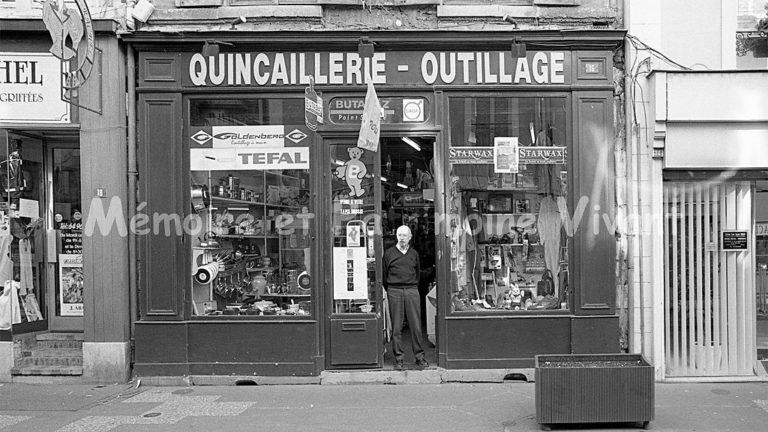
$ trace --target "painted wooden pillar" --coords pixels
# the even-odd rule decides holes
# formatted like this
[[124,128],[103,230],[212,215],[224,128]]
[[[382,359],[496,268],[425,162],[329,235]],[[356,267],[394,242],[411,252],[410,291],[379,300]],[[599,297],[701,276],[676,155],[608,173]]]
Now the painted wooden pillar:
[[[89,220],[113,211],[118,223],[100,222],[90,233],[86,228],[83,239],[84,303],[84,377],[99,381],[123,381],[128,378],[130,345],[128,241],[127,232],[118,229],[119,221],[125,221],[127,213],[127,171],[125,85],[125,53],[114,35],[96,35],[96,46],[102,50],[101,63],[97,59],[93,72],[79,92],[81,106],[102,109],[100,114],[83,108],[79,108],[82,182],[81,195],[86,225]],[[96,189],[105,191],[104,198],[96,197]]]

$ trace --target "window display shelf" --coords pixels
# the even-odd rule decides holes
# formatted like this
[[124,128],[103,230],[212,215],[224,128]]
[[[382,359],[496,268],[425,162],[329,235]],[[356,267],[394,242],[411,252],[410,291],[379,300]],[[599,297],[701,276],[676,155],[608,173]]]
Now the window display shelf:
[[257,205],[263,205],[266,203],[254,201],[249,201],[237,199],[223,197],[213,195],[215,196],[211,196],[212,201],[216,201],[226,203],[241,204],[252,205],[256,206]]
[[292,294],[288,293],[278,294],[272,294],[266,293],[268,294],[263,294],[259,295],[262,297],[279,298],[310,298],[312,294]]

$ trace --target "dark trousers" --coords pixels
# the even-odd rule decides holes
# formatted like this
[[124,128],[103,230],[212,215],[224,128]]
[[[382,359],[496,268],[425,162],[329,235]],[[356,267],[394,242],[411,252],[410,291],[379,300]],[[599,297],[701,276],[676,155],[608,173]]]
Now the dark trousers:
[[405,318],[407,317],[410,330],[413,354],[416,360],[424,360],[425,356],[423,346],[423,340],[421,324],[421,316],[420,297],[417,285],[410,287],[389,287],[387,292],[389,309],[391,316],[393,329],[392,340],[392,350],[396,360],[402,360],[404,355],[402,344],[402,330]]

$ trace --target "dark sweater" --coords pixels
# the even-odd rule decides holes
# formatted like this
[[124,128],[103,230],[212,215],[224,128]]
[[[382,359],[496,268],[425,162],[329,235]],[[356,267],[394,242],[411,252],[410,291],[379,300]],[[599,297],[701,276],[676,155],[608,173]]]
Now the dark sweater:
[[384,286],[388,288],[400,286],[418,286],[420,273],[420,264],[419,255],[412,246],[408,250],[404,255],[395,245],[385,251],[383,259],[384,263]]

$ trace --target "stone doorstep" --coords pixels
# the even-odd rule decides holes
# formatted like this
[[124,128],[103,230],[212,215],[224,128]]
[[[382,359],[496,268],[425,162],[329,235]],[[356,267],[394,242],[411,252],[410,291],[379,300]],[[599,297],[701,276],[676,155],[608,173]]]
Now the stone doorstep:
[[26,357],[83,357],[83,350],[80,348],[38,348],[30,351],[23,356]]
[[83,366],[83,357],[81,356],[66,357],[58,356],[47,356],[41,357],[34,356],[30,357],[23,357],[16,362],[16,367],[37,366]]
[[12,375],[54,375],[52,376],[61,375],[71,376],[74,375],[83,375],[83,366],[23,366],[21,367],[13,367],[11,370]]
[[84,341],[84,333],[59,333],[49,332],[36,335],[36,341],[51,341],[56,340],[60,341],[65,340],[80,341],[80,342]]
[[67,348],[82,349],[83,341],[71,340],[37,340],[37,348],[56,348],[54,349],[63,348]]

